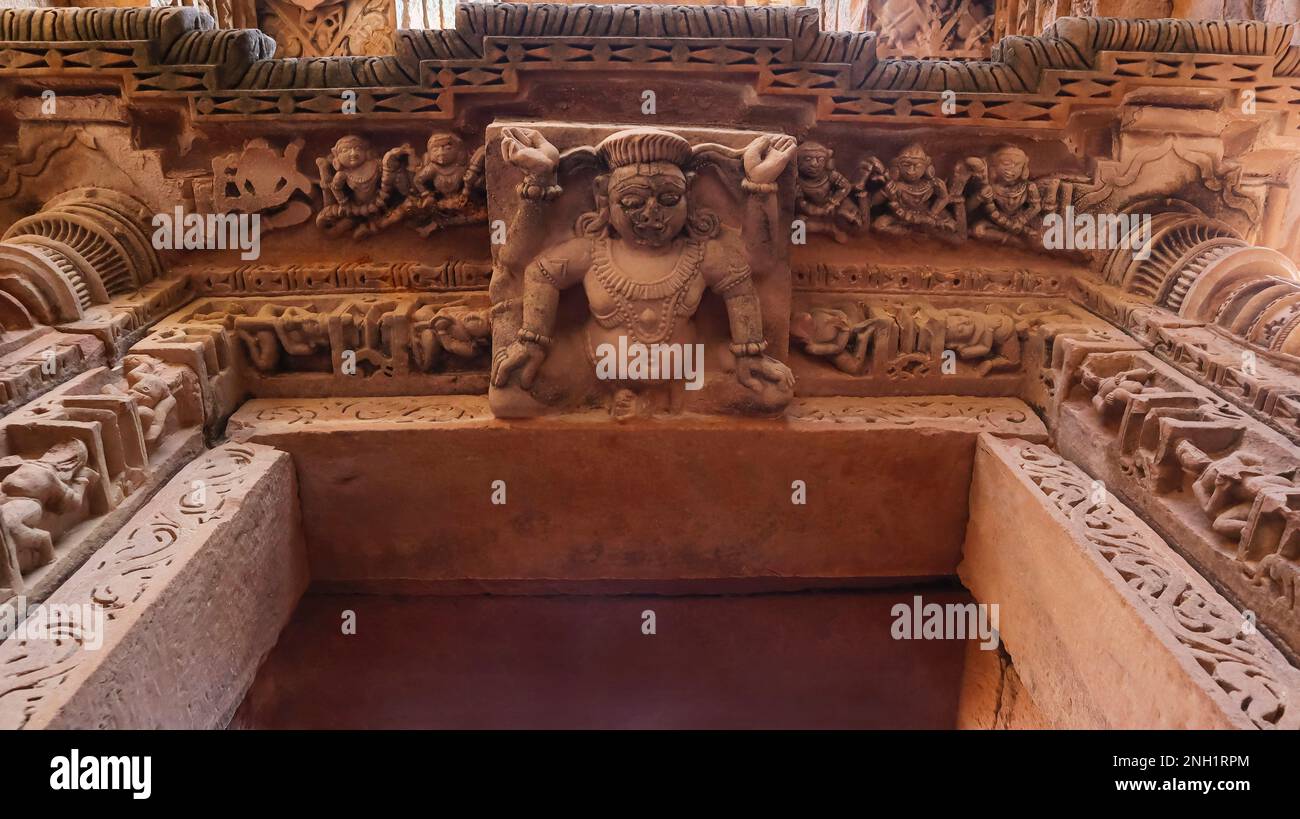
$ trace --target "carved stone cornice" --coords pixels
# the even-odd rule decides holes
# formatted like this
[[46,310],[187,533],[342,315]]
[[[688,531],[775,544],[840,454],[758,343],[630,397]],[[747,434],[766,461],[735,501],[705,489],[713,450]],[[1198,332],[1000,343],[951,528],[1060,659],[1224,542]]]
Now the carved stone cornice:
[[874,33],[822,32],[816,8],[629,6],[462,3],[454,30],[398,31],[395,56],[275,59],[273,42],[259,31],[214,30],[211,17],[194,9],[7,9],[0,18],[0,75],[120,74],[130,96],[186,99],[199,120],[267,116],[324,119],[342,117],[342,90],[355,90],[356,111],[371,116],[453,119],[459,98],[518,93],[520,74],[535,71],[693,73],[735,77],[761,94],[814,100],[818,120],[1005,127],[1060,131],[1076,111],[1117,106],[1134,89],[1156,86],[1210,87],[1254,94],[1259,113],[1283,113],[1288,133],[1296,130],[1300,108],[1300,49],[1291,45],[1291,26],[1252,22],[1063,18],[1036,37],[1009,37],[996,46],[989,61],[878,58]]

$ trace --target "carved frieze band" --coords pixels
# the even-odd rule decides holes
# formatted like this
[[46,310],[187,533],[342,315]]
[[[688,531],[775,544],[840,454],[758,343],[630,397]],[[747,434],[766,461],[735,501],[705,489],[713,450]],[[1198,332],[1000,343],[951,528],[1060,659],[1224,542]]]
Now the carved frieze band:
[[438,264],[361,262],[337,264],[255,265],[232,267],[206,266],[185,271],[196,295],[204,296],[271,295],[381,291],[401,291],[486,290],[491,272],[490,261],[453,260]]

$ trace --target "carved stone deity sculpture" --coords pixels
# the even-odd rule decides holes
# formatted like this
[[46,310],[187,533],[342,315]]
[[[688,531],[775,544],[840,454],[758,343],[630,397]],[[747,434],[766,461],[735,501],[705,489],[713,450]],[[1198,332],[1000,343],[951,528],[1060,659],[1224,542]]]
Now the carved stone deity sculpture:
[[369,141],[360,136],[348,135],[339,139],[332,149],[329,157],[317,160],[325,205],[317,218],[317,224],[328,232],[350,229],[359,237],[375,230],[374,221],[387,211],[392,192],[385,185],[384,163]]
[[400,148],[386,156],[385,163],[391,165],[393,156],[400,152],[414,164],[409,196],[384,218],[382,228],[405,220],[415,224],[418,233],[425,237],[442,227],[486,221],[486,191],[483,184],[485,147],[480,147],[471,155],[459,136],[445,132],[436,132],[428,138],[425,155],[415,164],[409,147]]
[[[756,271],[766,271],[779,252],[778,181],[795,149],[793,137],[766,135],[755,137],[743,150],[712,143],[694,145],[679,133],[653,128],[632,128],[611,133],[595,145],[569,150],[563,159],[584,159],[595,166],[594,207],[579,217],[573,237],[543,245],[561,189],[556,178],[562,155],[538,130],[514,126],[501,131],[502,157],[525,175],[506,246],[499,251],[492,283],[494,349],[491,380],[496,414],[536,414],[526,401],[514,404],[505,396],[508,390],[530,391],[531,400],[549,404],[545,389],[538,389],[538,374],[550,361],[562,324],[561,295],[580,286],[588,307],[580,338],[588,369],[613,351],[673,351],[682,356],[699,349],[696,315],[708,290],[726,306],[728,361],[747,398],[731,403],[735,408],[757,412],[781,409],[792,398],[793,377],[786,365],[767,354],[762,307],[755,283]],[[668,372],[637,373],[619,368],[616,377],[605,379],[598,364],[595,375],[606,382],[601,392],[613,392],[612,407],[616,416],[664,408],[677,409],[684,397]],[[739,232],[697,201],[697,170],[710,162],[720,165],[740,160],[745,176],[733,194],[746,201],[734,210],[744,219]]]
[[838,242],[846,242],[848,233],[862,226],[862,217],[850,194],[854,192],[852,183],[834,168],[833,151],[820,143],[808,141],[799,146],[796,159],[797,171],[796,209],[799,216],[805,219],[809,233],[828,233]]
[[[971,223],[970,232],[975,238],[1010,243],[1024,244],[1032,241],[1040,234],[1042,209],[1040,193],[1036,184],[1030,179],[1028,155],[1021,149],[1010,145],[997,148],[987,161],[975,158],[958,165],[958,169],[968,168],[973,171],[973,185],[961,187],[974,188],[967,197],[966,212]],[[955,183],[954,190],[961,190]]]
[[[933,160],[920,144],[912,143],[904,148],[891,162],[884,183],[871,197],[872,206],[878,213],[872,223],[872,228],[886,233],[901,234],[916,231],[930,233],[945,239],[958,240],[964,236],[964,203],[952,199],[944,182],[936,174]],[[868,179],[879,178],[880,164],[878,160],[867,160]]]

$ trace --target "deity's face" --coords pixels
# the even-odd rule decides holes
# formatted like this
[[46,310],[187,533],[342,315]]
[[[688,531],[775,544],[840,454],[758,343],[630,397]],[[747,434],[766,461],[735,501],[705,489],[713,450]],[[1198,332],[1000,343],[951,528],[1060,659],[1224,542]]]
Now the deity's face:
[[925,176],[930,165],[929,157],[923,153],[905,152],[897,157],[893,163],[899,178],[908,183],[914,183],[919,181]]
[[799,174],[807,178],[819,178],[825,173],[829,158],[825,152],[818,150],[800,150],[797,155],[797,163]]
[[345,138],[339,140],[334,147],[332,154],[339,169],[346,170],[352,170],[358,168],[368,159],[369,153],[364,142],[355,138]]
[[654,163],[650,165],[630,166],[614,169],[607,183],[611,225],[620,236],[647,247],[662,247],[672,242],[685,228],[688,219],[687,196],[687,180],[681,169],[669,163]]
[[1025,154],[1017,149],[1008,149],[996,152],[992,158],[992,164],[995,171],[997,180],[1005,184],[1014,183],[1024,178],[1027,167],[1028,159]]
[[460,140],[452,135],[438,134],[431,137],[427,144],[427,153],[430,160],[435,164],[442,166],[454,164],[463,158],[463,146]]

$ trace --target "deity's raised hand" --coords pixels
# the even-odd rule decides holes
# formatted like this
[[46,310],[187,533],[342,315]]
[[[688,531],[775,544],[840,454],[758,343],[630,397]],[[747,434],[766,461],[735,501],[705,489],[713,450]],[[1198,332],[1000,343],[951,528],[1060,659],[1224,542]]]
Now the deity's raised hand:
[[797,142],[793,137],[786,135],[764,135],[754,139],[746,148],[743,155],[743,161],[746,177],[750,182],[758,184],[774,183],[783,171],[796,150]]
[[521,127],[509,127],[502,130],[502,155],[504,159],[532,177],[546,176],[553,172],[558,164],[559,152],[541,133],[533,129]]

